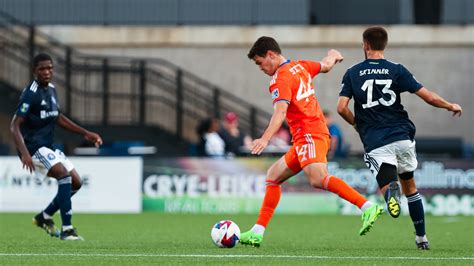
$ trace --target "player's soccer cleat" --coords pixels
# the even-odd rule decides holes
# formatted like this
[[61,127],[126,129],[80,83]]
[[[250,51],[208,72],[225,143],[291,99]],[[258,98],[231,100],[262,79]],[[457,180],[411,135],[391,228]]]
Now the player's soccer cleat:
[[374,204],[374,205],[366,210],[365,211],[362,215],[362,220],[363,224],[361,229],[360,229],[359,233],[361,236],[367,234],[365,233],[369,232],[375,222],[378,218],[383,212],[382,208],[376,204]]
[[420,250],[430,250],[429,246],[429,242],[416,242],[417,248]]
[[422,236],[416,236],[415,241],[416,244],[418,249],[421,250],[430,250],[429,245],[428,239],[427,239],[426,235]]
[[46,219],[43,217],[43,213],[42,212],[34,216],[32,220],[33,224],[43,229],[46,233],[52,237],[59,237],[60,235],[60,231],[59,229],[55,227],[54,221],[51,219]]
[[80,236],[78,235],[76,230],[77,229],[73,228],[61,232],[61,237],[60,235],[61,240],[73,240],[71,241],[80,240],[85,240]]
[[387,198],[387,209],[389,213],[393,218],[397,218],[400,214],[401,210],[400,203],[400,189],[398,184],[396,181],[392,181],[389,185],[387,192],[388,193]]
[[245,232],[240,235],[240,243],[244,245],[249,245],[255,247],[260,247],[260,246],[263,241],[263,236],[255,233],[254,232],[250,230],[250,231]]

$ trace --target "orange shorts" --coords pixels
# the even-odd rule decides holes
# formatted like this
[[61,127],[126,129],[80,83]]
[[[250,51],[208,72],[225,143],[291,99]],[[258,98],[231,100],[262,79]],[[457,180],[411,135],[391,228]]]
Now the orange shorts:
[[287,165],[292,171],[296,173],[302,170],[302,168],[311,163],[327,163],[327,159],[326,156],[330,146],[330,139],[329,135],[321,134],[312,134],[308,133],[294,140],[293,145],[285,155],[285,160]]

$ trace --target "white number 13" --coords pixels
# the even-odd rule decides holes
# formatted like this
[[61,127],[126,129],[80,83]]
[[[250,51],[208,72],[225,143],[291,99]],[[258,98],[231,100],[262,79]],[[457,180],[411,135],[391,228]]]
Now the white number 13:
[[[379,105],[379,103],[385,106],[389,106],[393,104],[396,100],[396,95],[394,91],[390,89],[392,83],[392,79],[385,79],[381,80],[375,79],[371,79],[365,81],[361,88],[363,91],[367,91],[367,103],[361,105],[364,109],[373,107]],[[373,89],[374,81],[376,85],[384,85],[383,90],[382,88],[382,93],[391,95],[390,96],[390,98],[387,102],[384,98],[381,98],[375,101],[373,101],[372,97]]]

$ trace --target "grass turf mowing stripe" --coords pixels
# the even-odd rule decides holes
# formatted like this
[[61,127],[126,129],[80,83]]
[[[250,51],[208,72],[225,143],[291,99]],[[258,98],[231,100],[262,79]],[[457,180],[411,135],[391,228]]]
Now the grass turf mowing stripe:
[[199,254],[99,254],[92,254],[58,253],[59,254],[51,253],[0,253],[0,256],[16,256],[20,257],[37,256],[65,256],[88,257],[167,257],[198,258],[271,258],[294,259],[339,259],[343,260],[362,259],[367,259],[374,260],[372,259],[383,260],[391,259],[400,260],[474,260],[474,257],[414,257],[394,256],[390,257],[370,256],[327,256],[283,255],[247,255],[243,254],[237,255]]

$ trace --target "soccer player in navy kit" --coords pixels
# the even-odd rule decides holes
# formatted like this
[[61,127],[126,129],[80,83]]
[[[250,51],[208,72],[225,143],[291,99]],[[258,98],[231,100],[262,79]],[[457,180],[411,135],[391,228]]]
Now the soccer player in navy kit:
[[[71,198],[81,187],[81,179],[71,162],[60,150],[53,150],[54,129],[56,124],[70,131],[84,136],[84,138],[98,146],[102,144],[102,139],[98,134],[88,131],[74,123],[61,113],[59,108],[56,91],[54,85],[50,83],[53,75],[53,61],[49,55],[42,53],[34,57],[33,64],[35,79],[23,90],[17,110],[12,120],[10,128],[13,135],[18,152],[24,168],[31,173],[35,171],[58,180],[58,193],[45,210],[36,215],[33,219],[34,224],[43,229],[50,235],[59,237],[63,240],[82,240],[71,223],[72,213]],[[57,210],[61,210],[62,228],[61,233],[55,226],[52,217]]]
[[[363,32],[363,44],[366,60],[349,68],[343,77],[341,90],[337,108],[338,112],[347,122],[355,127],[358,132],[363,143],[365,152],[364,159],[367,165],[376,177],[380,189],[387,203],[387,210],[394,219],[400,215],[400,190],[397,180],[399,180],[404,194],[407,198],[410,215],[416,231],[416,242],[418,249],[425,250],[429,249],[429,245],[425,230],[424,211],[421,197],[417,190],[414,178],[414,172],[417,167],[417,162],[415,148],[415,126],[410,120],[407,113],[401,104],[400,93],[405,92],[414,93],[430,105],[453,112],[453,116],[460,116],[462,112],[461,106],[447,101],[435,93],[422,86],[404,66],[384,59],[384,52],[389,36],[383,27],[370,27]],[[347,107],[352,97],[354,101],[355,114]]]

